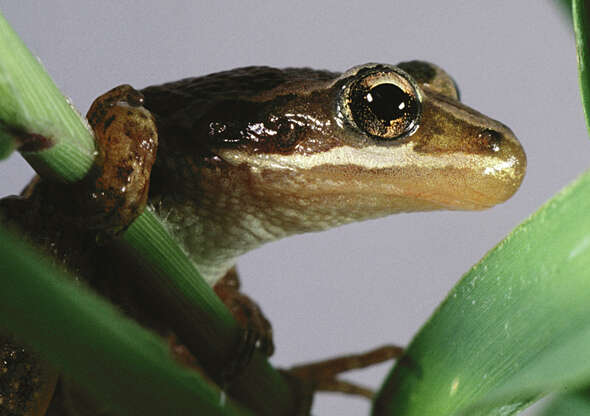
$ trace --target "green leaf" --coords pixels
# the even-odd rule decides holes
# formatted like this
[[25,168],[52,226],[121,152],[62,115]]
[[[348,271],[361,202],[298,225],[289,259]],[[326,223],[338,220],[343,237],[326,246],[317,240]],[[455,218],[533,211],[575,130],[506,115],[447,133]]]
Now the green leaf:
[[590,14],[589,16],[590,9],[585,0],[573,0],[572,5],[572,10],[574,29],[575,34],[579,77],[580,88],[582,101],[587,127],[590,128],[590,48]]
[[584,387],[590,382],[590,360],[581,358],[590,345],[590,328],[581,326],[578,331],[574,331],[566,336],[555,340],[546,349],[538,355],[532,363],[509,379],[506,383],[493,391],[463,413],[467,415],[478,414],[494,414],[498,403],[515,403],[522,402],[522,398],[534,397],[551,392],[563,391],[563,392]]
[[66,374],[71,376],[103,402],[122,414],[135,414],[159,416],[167,414],[194,414],[196,408],[202,415],[245,415],[250,413],[239,408],[221,392],[203,379],[194,371],[179,366],[171,357],[168,346],[158,337],[122,315],[111,305],[57,271],[46,261],[39,259],[35,252],[0,229],[0,266],[2,270],[2,289],[0,293],[0,315],[11,319],[2,319],[0,325],[6,329],[18,333],[19,338],[39,348],[43,355]]
[[553,2],[557,4],[563,12],[565,17],[567,18],[568,23],[572,21],[572,0],[550,0]]
[[0,127],[0,160],[2,160],[10,156],[10,155],[14,150],[15,146],[15,142],[12,136],[8,134],[2,129]]
[[[579,357],[587,357],[590,331],[590,219],[590,172],[586,174],[555,197],[515,230],[465,275],[411,343],[404,358],[397,364],[380,391],[373,410],[373,415],[441,415],[452,414],[492,393],[494,409],[475,414],[512,414],[536,396],[549,390],[590,381],[590,362]],[[504,386],[510,389],[509,397],[493,391]],[[554,372],[561,368],[559,376]]]

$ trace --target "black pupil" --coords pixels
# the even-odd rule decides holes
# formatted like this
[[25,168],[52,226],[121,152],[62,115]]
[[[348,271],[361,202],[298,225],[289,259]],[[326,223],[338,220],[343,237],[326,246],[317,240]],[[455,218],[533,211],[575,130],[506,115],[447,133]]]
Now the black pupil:
[[393,84],[380,84],[370,90],[365,97],[371,110],[376,117],[384,121],[388,121],[398,119],[408,112],[408,95],[400,88]]

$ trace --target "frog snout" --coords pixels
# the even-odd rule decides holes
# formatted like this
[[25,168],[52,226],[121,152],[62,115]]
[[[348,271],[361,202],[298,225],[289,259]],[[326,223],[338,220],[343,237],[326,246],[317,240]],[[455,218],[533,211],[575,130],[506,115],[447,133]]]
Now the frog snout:
[[522,182],[524,178],[526,170],[526,155],[522,146],[511,129],[499,122],[495,122],[492,126],[488,126],[480,130],[477,136],[481,150],[491,156],[488,163],[484,163],[484,167],[483,174],[493,183],[497,184],[489,188],[492,192],[494,203],[502,202],[514,194]]

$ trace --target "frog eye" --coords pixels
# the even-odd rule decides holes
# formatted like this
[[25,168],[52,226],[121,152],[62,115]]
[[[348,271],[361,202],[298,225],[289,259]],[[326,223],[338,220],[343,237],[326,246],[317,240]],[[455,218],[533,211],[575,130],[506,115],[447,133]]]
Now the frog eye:
[[398,68],[380,65],[360,69],[343,89],[343,102],[344,112],[350,123],[369,136],[380,141],[389,141],[402,138],[414,132],[418,126],[420,114],[420,101],[417,89],[409,76]]

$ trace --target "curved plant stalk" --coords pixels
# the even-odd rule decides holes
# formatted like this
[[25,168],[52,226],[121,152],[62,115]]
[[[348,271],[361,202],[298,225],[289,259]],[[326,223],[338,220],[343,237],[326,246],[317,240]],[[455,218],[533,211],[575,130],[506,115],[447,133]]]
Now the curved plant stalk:
[[572,19],[572,0],[550,0],[556,3],[561,9],[564,13],[564,15],[567,19],[570,23]]
[[[73,182],[83,178],[94,160],[94,141],[85,121],[70,105],[57,88],[39,62],[30,52],[10,27],[0,13],[0,131],[0,142],[6,143],[9,136],[15,141],[11,147],[20,147],[24,157],[39,174],[48,175],[69,182]],[[8,147],[0,143],[0,148]]]
[[572,7],[573,23],[576,42],[576,46],[581,96],[587,126],[590,130],[590,38],[590,7],[585,0],[572,0]]

